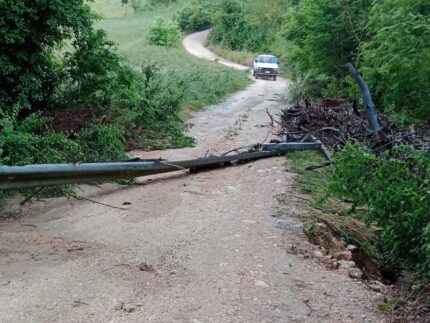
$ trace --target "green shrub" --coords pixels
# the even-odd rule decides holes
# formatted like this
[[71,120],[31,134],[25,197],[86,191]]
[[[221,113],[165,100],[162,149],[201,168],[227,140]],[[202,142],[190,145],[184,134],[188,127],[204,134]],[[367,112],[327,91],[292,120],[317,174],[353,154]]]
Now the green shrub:
[[0,22],[0,106],[4,107],[6,113],[13,113],[24,108],[45,107],[57,82],[57,61],[54,57],[54,50],[60,46],[64,40],[74,38],[91,29],[94,17],[88,5],[82,0],[60,0],[58,1],[0,1],[0,11],[2,15]]
[[145,95],[146,99],[145,104],[151,107],[151,109],[146,109],[146,112],[141,114],[137,119],[143,126],[146,130],[145,137],[139,139],[147,142],[147,138],[155,139],[151,148],[169,148],[190,146],[194,141],[190,138],[184,136],[185,126],[180,116],[181,108],[185,93],[185,85],[184,81],[170,77],[165,77],[159,71],[157,65],[147,65],[143,70],[143,74],[145,86]]
[[172,4],[177,3],[177,0],[148,0],[148,5],[157,6],[159,5],[168,6]]
[[377,2],[373,5],[369,20],[370,31],[373,37],[363,45],[364,73],[380,102],[384,107],[406,115],[412,121],[430,119],[430,93],[429,89],[430,79],[430,46],[429,42],[430,36],[430,2],[426,0],[417,0],[413,1],[403,0],[383,0]]
[[148,40],[150,44],[160,46],[164,46],[171,47],[177,45],[181,37],[181,33],[179,27],[175,22],[166,20],[160,17],[158,17],[151,26],[148,33]]
[[364,216],[364,220],[368,223],[376,223],[379,228],[379,240],[377,245],[385,261],[385,267],[391,271],[402,268],[414,270],[424,275],[430,276],[430,155],[428,151],[420,151],[408,146],[400,146],[395,148],[384,158],[377,158],[372,151],[358,145],[348,144],[345,149],[337,154],[335,166],[330,186],[330,191],[340,198],[353,200],[355,206],[367,206],[369,210]]
[[284,55],[291,75],[295,79],[302,78],[306,74],[309,81],[323,77],[331,79],[329,83],[320,83],[321,87],[317,93],[322,97],[328,88],[329,93],[337,93],[341,89],[347,90],[348,84],[343,82],[344,74],[342,67],[349,62],[356,63],[359,56],[359,44],[367,39],[367,31],[366,26],[369,8],[365,2],[352,0],[342,1],[308,0],[303,0],[297,5],[291,6],[287,12],[285,25],[283,27],[281,42],[286,51]]
[[224,0],[216,2],[213,6],[215,7],[213,17],[213,29],[209,41],[213,44],[220,44],[228,48],[235,50],[243,50],[255,52],[261,51],[271,52],[275,52],[278,33],[284,21],[284,17],[288,4],[286,0],[275,0],[267,1],[261,0],[251,1]]
[[64,134],[58,134],[50,132],[45,126],[49,120],[38,115],[34,114],[19,122],[14,122],[10,119],[1,119],[0,142],[0,160],[3,165],[19,165],[49,163],[59,163],[67,161],[75,161],[77,156],[81,156],[81,150],[78,144],[71,140]]
[[214,43],[218,43],[234,50],[240,50],[244,48],[244,44],[249,33],[249,27],[245,19],[245,17],[242,4],[236,0],[222,0],[217,9],[217,13],[214,18],[214,25],[208,41]]
[[204,30],[210,27],[211,23],[211,12],[208,5],[200,1],[194,1],[180,11],[176,19],[178,25],[182,31],[188,32],[199,31]]
[[101,108],[106,109],[111,107],[121,94],[131,86],[133,73],[124,58],[117,53],[114,43],[108,40],[105,32],[101,30],[89,32],[80,36],[73,44],[76,49],[73,53],[66,53],[61,74],[60,84],[56,88],[52,104],[57,108],[60,106],[70,107],[79,106],[84,106],[92,108]]
[[83,159],[87,162],[97,162],[115,160],[122,160],[126,158],[124,151],[123,130],[119,125],[110,125],[92,124],[81,132],[78,136],[76,141],[79,143],[82,148]]
[[[143,0],[130,0],[130,4],[135,12],[139,12],[143,10],[145,6],[145,1]],[[124,3],[123,0],[122,3]]]

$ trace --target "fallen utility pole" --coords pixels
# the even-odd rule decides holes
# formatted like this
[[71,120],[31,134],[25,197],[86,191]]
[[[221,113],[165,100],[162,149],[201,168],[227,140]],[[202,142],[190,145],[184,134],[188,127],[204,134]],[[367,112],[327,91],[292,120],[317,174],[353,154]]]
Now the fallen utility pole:
[[264,158],[282,155],[290,151],[301,150],[321,150],[321,143],[282,143],[280,144],[265,144],[246,152],[218,157],[213,156],[197,159],[181,161],[149,160],[137,160],[117,162],[97,163],[67,164],[47,164],[20,166],[0,166],[0,190],[20,189],[53,186],[71,184],[96,183],[118,179],[128,179],[183,170],[198,170],[209,168],[224,166],[234,163],[241,163]]

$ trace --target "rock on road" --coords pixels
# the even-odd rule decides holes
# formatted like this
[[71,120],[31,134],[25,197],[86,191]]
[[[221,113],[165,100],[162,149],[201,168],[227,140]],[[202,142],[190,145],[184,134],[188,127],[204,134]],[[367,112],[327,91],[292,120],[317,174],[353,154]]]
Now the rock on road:
[[[302,225],[294,216],[304,210],[289,197],[294,196],[294,175],[285,171],[285,158],[278,157],[224,169],[218,169],[189,175],[181,173],[139,179],[142,185],[127,187],[110,184],[99,187],[84,187],[78,194],[99,202],[118,207],[113,208],[83,200],[79,201],[61,198],[34,202],[28,207],[11,211],[15,216],[2,221],[0,233],[0,322],[320,322],[380,322],[382,317],[375,309],[375,293],[344,275],[324,269],[314,262],[289,252],[293,236],[303,240]],[[289,83],[281,77],[278,81],[256,80],[248,88],[229,97],[225,101],[195,114],[190,120],[189,135],[197,139],[196,147],[192,148],[147,153],[136,151],[135,156],[180,159],[200,157],[208,151],[218,153],[263,140],[272,129],[265,111],[266,107],[275,115],[284,107]],[[202,58],[215,60],[216,56],[202,46],[207,32],[186,37],[184,44],[190,52]],[[287,205],[278,203],[281,196],[288,201]],[[238,67],[234,63],[217,60]]]

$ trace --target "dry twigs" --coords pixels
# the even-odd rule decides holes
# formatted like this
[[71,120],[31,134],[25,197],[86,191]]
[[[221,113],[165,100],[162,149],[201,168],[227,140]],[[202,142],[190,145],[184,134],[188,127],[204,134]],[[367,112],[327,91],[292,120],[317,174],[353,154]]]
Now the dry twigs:
[[299,141],[303,142],[310,141],[313,135],[320,140],[327,146],[335,148],[341,148],[349,141],[360,142],[368,147],[378,151],[389,149],[396,145],[405,144],[413,145],[417,148],[429,147],[429,125],[425,125],[418,128],[412,127],[404,128],[400,128],[391,122],[386,114],[379,112],[379,120],[382,130],[377,137],[374,137],[369,127],[365,111],[357,111],[344,99],[328,99],[318,104],[312,102],[306,107],[300,105],[284,110],[282,117],[282,128],[287,132],[290,141]]

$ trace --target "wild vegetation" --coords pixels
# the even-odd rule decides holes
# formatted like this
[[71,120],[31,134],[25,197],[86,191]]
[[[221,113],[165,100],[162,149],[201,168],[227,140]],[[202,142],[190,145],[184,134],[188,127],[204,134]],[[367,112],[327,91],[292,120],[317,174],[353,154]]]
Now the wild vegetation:
[[[378,110],[384,110],[399,126],[414,123],[422,124],[430,120],[430,93],[428,86],[430,79],[429,61],[430,49],[430,2],[423,0],[413,1],[375,0],[285,0],[263,1],[218,0],[213,2],[212,31],[209,44],[218,47],[231,58],[235,56],[230,52],[273,52],[279,57],[288,75],[294,82],[292,92],[296,103],[303,99],[326,102],[322,98],[341,97],[351,102],[360,100],[359,89],[344,69],[345,63],[353,63],[363,75],[370,87]],[[430,164],[429,152],[414,149],[408,146],[400,146],[376,156],[374,152],[357,144],[349,143],[345,149],[336,153],[334,168],[318,181],[318,190],[340,199],[353,201],[353,209],[347,214],[379,227],[378,236],[372,247],[385,268],[390,268],[393,273],[406,268],[427,277],[430,271],[428,255],[430,250],[429,237],[430,220],[429,216]],[[301,179],[309,186],[306,176],[315,176],[302,172]],[[235,54],[239,60],[243,60],[243,54]],[[362,208],[360,212],[354,212],[358,207]]]
[[401,269],[407,269],[418,272],[429,279],[430,271],[430,188],[430,154],[425,151],[419,151],[407,146],[397,146],[384,158],[377,158],[371,150],[358,145],[348,144],[336,157],[336,161],[329,185],[329,191],[335,196],[342,199],[351,200],[354,208],[366,206],[369,210],[359,216],[368,224],[375,223],[378,227],[380,240],[375,242],[382,256],[386,270],[392,272]]
[[[152,63],[157,65],[162,78],[168,83],[180,84],[183,97],[181,101],[181,114],[185,114],[191,110],[195,110],[218,101],[226,95],[244,87],[248,82],[246,73],[230,69],[213,62],[202,61],[189,55],[178,42],[172,46],[150,45],[149,35],[151,27],[159,17],[163,20],[163,25],[173,26],[178,24],[177,18],[183,8],[188,7],[193,0],[179,0],[167,5],[161,4],[148,9],[140,10],[138,14],[125,14],[125,8],[121,8],[120,0],[98,0],[93,4],[101,13],[105,14],[106,18],[98,22],[96,26],[108,32],[108,37],[118,45],[118,51],[125,56],[131,65],[137,69],[143,64]],[[157,38],[170,38],[166,34],[157,32]],[[178,34],[174,30],[172,34]]]
[[[186,112],[216,102],[226,94],[239,89],[247,84],[246,74],[192,58],[180,45],[180,32],[172,17],[187,1],[148,2],[151,6],[151,11],[125,15],[121,1],[98,1],[94,4],[83,0],[66,1],[0,2],[0,10],[4,18],[0,22],[1,44],[0,77],[0,164],[7,165],[114,160],[125,158],[126,149],[140,148],[145,149],[190,146],[194,141],[184,135],[185,126],[183,118]],[[109,19],[102,19],[92,11],[92,6],[100,8],[101,4],[108,14],[117,16]]]
[[299,84],[301,93],[316,98],[327,96],[347,96],[353,99],[358,99],[358,93],[344,69],[344,65],[349,62],[355,64],[359,71],[363,73],[373,92],[378,108],[391,112],[392,116],[403,122],[417,122],[430,119],[429,92],[427,86],[430,80],[428,61],[430,49],[428,42],[430,31],[430,4],[426,0],[410,1],[404,0],[400,1],[348,0],[331,1],[321,0],[285,0],[263,1],[218,0],[211,3],[215,13],[212,18],[213,30],[209,42],[236,51],[261,52],[272,52],[279,56],[290,77]]

